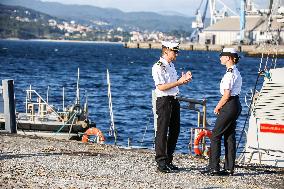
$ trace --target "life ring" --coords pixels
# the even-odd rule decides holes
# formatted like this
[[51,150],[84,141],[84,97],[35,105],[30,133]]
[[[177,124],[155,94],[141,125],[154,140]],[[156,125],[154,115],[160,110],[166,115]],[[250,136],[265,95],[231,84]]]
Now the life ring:
[[89,128],[84,134],[82,137],[82,142],[86,143],[87,142],[98,143],[103,144],[105,142],[105,138],[102,132],[97,128],[93,127],[94,128]]
[[210,140],[212,133],[208,130],[203,130],[200,132],[199,133],[194,141],[194,152],[196,155],[200,155],[199,156],[203,154],[204,153],[200,150],[199,145],[201,142],[204,136],[205,137],[209,137]]

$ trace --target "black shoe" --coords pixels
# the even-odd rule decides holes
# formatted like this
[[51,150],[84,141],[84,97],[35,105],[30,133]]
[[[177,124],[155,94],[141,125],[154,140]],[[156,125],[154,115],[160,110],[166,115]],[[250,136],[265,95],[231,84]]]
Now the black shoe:
[[234,171],[233,170],[229,170],[223,169],[225,170],[220,171],[220,174],[223,176],[233,176],[234,175]]
[[204,167],[206,168],[202,168],[204,169],[199,172],[202,174],[208,174],[208,173],[213,171],[213,169],[208,167]]
[[208,175],[214,172],[218,172],[219,171],[215,171],[212,169],[207,169],[209,168],[206,169],[199,172],[204,175]]
[[158,166],[157,168],[159,172],[166,173],[170,173],[173,171],[166,165],[162,166]]
[[221,174],[223,173],[222,172],[218,170],[211,169],[208,169],[201,171],[201,174],[208,176],[225,176]]
[[234,172],[232,171],[223,170],[221,171],[213,171],[208,173],[209,176],[233,176]]
[[167,167],[174,171],[178,171],[180,169],[172,163],[168,163],[170,164],[167,164]]
[[212,171],[208,173],[208,176],[226,176],[220,171]]

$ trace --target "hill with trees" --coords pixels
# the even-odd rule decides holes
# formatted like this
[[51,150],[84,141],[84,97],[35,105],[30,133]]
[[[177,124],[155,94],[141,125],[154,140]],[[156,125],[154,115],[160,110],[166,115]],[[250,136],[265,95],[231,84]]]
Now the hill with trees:
[[194,18],[190,17],[174,15],[163,15],[151,12],[123,12],[118,9],[108,8],[102,8],[94,6],[82,5],[68,5],[55,2],[43,2],[39,0],[2,0],[1,2],[2,4],[22,6],[54,16],[63,19],[69,20],[73,20],[79,23],[91,25],[98,28],[113,28],[120,27],[127,31],[136,30],[141,31],[145,30],[149,31],[153,31],[170,32],[174,30],[184,32],[192,32],[191,23]]
[[62,22],[63,20],[43,13],[22,7],[16,6],[9,6],[0,4],[0,10],[1,8],[0,17],[0,38],[13,38],[30,39],[34,39],[38,38],[42,39],[49,38],[57,38],[64,35],[64,31],[56,27],[49,26],[49,20],[55,20],[58,22]]

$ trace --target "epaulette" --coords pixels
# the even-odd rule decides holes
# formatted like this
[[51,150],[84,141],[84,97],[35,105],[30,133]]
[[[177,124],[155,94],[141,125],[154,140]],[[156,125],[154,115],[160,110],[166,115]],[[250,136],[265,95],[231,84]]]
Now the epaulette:
[[160,66],[162,66],[164,64],[160,61],[159,60],[156,64]]
[[230,67],[227,71],[227,72],[231,72],[232,74],[233,70],[232,67],[231,69]]

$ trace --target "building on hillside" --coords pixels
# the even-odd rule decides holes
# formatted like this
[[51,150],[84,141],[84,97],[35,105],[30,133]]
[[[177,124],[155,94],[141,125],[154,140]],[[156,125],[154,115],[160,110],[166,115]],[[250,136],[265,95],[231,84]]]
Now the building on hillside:
[[54,27],[58,24],[57,23],[56,20],[52,19],[49,19],[48,21],[48,25]]
[[[272,21],[269,25],[267,21],[266,22],[266,17],[256,16],[246,16],[245,37],[244,43],[253,44],[259,44],[263,42],[268,42],[273,40],[277,40],[280,44],[284,44],[284,23],[276,17],[272,17]],[[203,30],[203,32],[199,34],[199,44],[208,44],[225,45],[238,44],[240,37],[240,22],[239,17],[235,16],[227,17],[210,26]],[[270,27],[270,31],[266,30]]]

